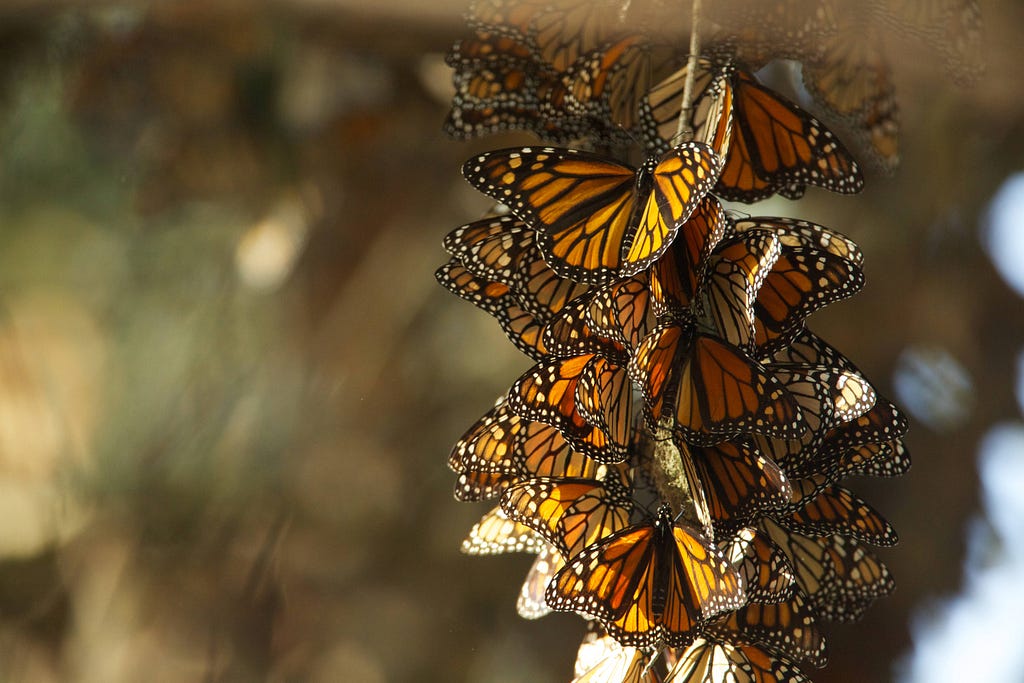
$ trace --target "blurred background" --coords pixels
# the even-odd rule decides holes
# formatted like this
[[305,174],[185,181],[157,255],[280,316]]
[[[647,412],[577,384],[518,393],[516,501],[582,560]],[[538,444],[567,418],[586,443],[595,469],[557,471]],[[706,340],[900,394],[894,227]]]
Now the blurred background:
[[[568,681],[583,623],[573,615],[520,620],[513,605],[531,557],[470,558],[458,552],[460,540],[486,508],[454,502],[445,459],[454,441],[528,365],[489,317],[436,286],[431,272],[445,260],[439,241],[453,227],[479,216],[487,202],[460,178],[459,164],[477,151],[530,141],[520,134],[457,144],[440,134],[451,86],[442,54],[463,31],[463,2],[362,2],[207,0],[157,3],[7,2],[0,16],[0,681]],[[910,410],[913,470],[901,480],[855,480],[851,486],[890,518],[902,535],[899,547],[880,551],[899,583],[859,624],[830,627],[831,663],[814,681],[959,680],[1024,681],[1024,629],[1020,621],[1024,474],[1024,285],[1024,106],[1019,77],[1024,6],[983,1],[988,71],[971,90],[952,83],[929,48],[892,41],[903,124],[901,167],[893,177],[869,177],[865,193],[847,198],[812,189],[800,203],[774,200],[752,211],[814,220],[851,235],[866,252],[868,284],[861,294],[813,316],[812,327],[853,359],[884,393]],[[985,675],[970,658],[1002,659],[1011,663]],[[984,494],[982,480],[1002,486]]]

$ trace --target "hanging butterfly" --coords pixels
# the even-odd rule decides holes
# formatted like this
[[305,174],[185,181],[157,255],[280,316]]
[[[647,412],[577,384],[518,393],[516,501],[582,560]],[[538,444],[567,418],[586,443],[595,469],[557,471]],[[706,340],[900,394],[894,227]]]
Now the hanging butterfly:
[[896,586],[887,567],[860,541],[837,534],[817,538],[786,529],[772,520],[765,518],[760,522],[773,541],[786,553],[796,573],[797,584],[807,598],[813,611],[824,619],[846,622],[859,619],[876,598],[889,594]]
[[625,131],[636,130],[638,106],[643,96],[652,85],[652,79],[659,79],[678,66],[681,60],[679,50],[663,45],[655,45],[641,35],[630,35],[582,57],[568,69],[563,79],[566,90],[566,109],[576,115],[616,126]]
[[699,285],[696,300],[690,309],[692,317],[701,328],[706,329],[733,345],[749,353],[753,351],[758,327],[756,304],[758,296],[769,274],[781,256],[781,243],[774,234],[764,231],[749,231],[721,243],[710,257],[705,278]]
[[769,366],[800,406],[808,427],[808,435],[812,437],[804,442],[818,444],[826,437],[830,430],[861,416],[873,406],[877,396],[873,388],[864,377],[857,373],[827,366],[807,365],[792,365],[773,363]]
[[480,191],[509,206],[513,213],[538,232],[538,243],[547,262],[559,275],[582,282],[601,284],[640,272],[663,254],[717,177],[721,167],[719,157],[705,144],[687,143],[674,148],[660,158],[652,156],[637,170],[596,154],[550,147],[505,149],[474,157],[463,166],[463,176]]
[[697,444],[714,444],[750,431],[780,438],[797,438],[806,429],[799,406],[770,371],[733,346],[712,335],[692,332],[681,325],[660,325],[643,340],[630,362],[630,373],[643,392],[649,423],[656,429],[663,418],[670,419],[673,427],[685,441]]
[[822,44],[822,52],[817,58],[804,61],[802,68],[803,83],[825,117],[848,130],[862,152],[858,157],[867,159],[873,167],[886,174],[891,174],[899,162],[899,113],[891,64],[885,53],[881,32],[872,18],[860,8],[847,8],[840,16],[844,27]]
[[621,0],[560,0],[554,3],[549,0],[478,0],[471,5],[467,19],[470,27],[478,31],[491,32],[512,37],[524,43],[535,60],[561,72],[565,71],[582,56],[609,42],[628,25]]
[[[844,194],[859,192],[863,186],[863,177],[857,164],[841,143],[823,124],[801,108],[764,86],[750,73],[732,66],[724,67],[732,104],[732,131],[725,162],[715,188],[715,193],[725,199],[750,203],[778,194],[791,199],[801,198],[808,184]],[[663,111],[680,110],[685,76],[677,73],[654,87],[648,97],[650,101],[660,103]],[[653,141],[657,150],[672,144],[673,137],[662,137],[671,128],[666,121],[650,120],[652,126],[645,138]]]
[[650,302],[650,289],[644,274],[635,276],[593,289],[587,295],[577,298],[545,327],[542,340],[551,355],[566,356],[595,353],[622,363],[628,361],[628,350],[633,350],[656,324],[656,316]]
[[947,71],[960,86],[971,86],[985,71],[985,46],[981,10],[977,0],[871,0],[865,7],[873,17],[890,28],[893,34],[903,39],[907,36],[911,36],[938,50],[944,57]]
[[553,425],[558,429],[571,447],[602,463],[613,464],[626,460],[633,432],[632,388],[625,368],[605,358],[591,353],[570,358],[548,359],[527,372],[515,382],[510,392],[510,405],[515,412],[526,419]]
[[504,27],[492,26],[485,30],[480,30],[472,37],[456,42],[445,61],[453,68],[454,97],[444,127],[445,132],[459,140],[504,130],[520,129],[530,131],[550,141],[565,142],[578,138],[585,132],[584,122],[568,114],[564,108],[566,91],[562,81],[562,74],[549,65],[535,59],[525,37]]
[[792,338],[788,344],[773,351],[770,357],[770,362],[781,364],[830,367],[862,375],[858,368],[843,354],[814,333],[805,328]]
[[909,471],[911,463],[909,454],[901,439],[888,442],[866,444],[823,456],[827,464],[823,475],[830,481],[836,481],[854,475],[863,476],[886,477],[901,476]]
[[632,502],[629,490],[613,476],[603,481],[575,478],[529,480],[509,488],[501,498],[502,508],[510,518],[536,531],[557,549],[561,556],[570,559],[579,554],[582,550],[607,536],[624,528],[629,524]]
[[[754,527],[743,527],[718,544],[730,563],[737,568],[743,579],[748,602],[771,604],[782,602],[789,599],[794,593],[795,573],[786,555],[761,531]],[[719,621],[729,618],[727,614],[719,618]]]
[[506,214],[487,217],[458,227],[444,237],[443,246],[448,253],[456,258],[469,271],[477,277],[495,281],[512,287],[521,268],[523,261],[533,256],[535,247],[535,232],[514,216]]
[[788,59],[803,62],[816,58],[821,52],[823,44],[839,31],[833,3],[821,0],[780,0],[769,4],[728,1],[709,4],[706,11],[708,23],[705,39],[708,52],[716,57],[733,60],[753,71],[761,68],[773,60]]
[[702,200],[686,225],[686,238],[675,241],[661,258],[654,263],[648,272],[650,294],[657,317],[671,316],[681,320],[692,320],[691,306],[695,303],[696,291],[706,279],[712,254],[728,230],[729,221],[720,203],[710,194]]
[[680,653],[663,683],[810,683],[809,679],[801,673],[795,665],[783,658],[773,656],[761,647],[754,645],[734,644],[725,639],[716,639],[709,636],[701,636]]
[[773,518],[788,529],[807,535],[822,536],[836,534],[881,546],[893,546],[899,541],[894,529],[877,511],[846,488],[830,483],[821,475],[793,481],[794,491],[793,499],[787,510],[788,514],[776,513]]
[[585,122],[566,117],[550,116],[538,111],[538,107],[526,106],[515,104],[501,106],[490,104],[483,104],[473,107],[464,105],[460,100],[455,99],[443,125],[443,131],[450,137],[457,140],[469,140],[507,131],[522,130],[532,132],[548,144],[568,144],[585,136],[588,132]]
[[548,544],[536,557],[524,581],[517,599],[517,612],[522,618],[531,620],[538,619],[552,612],[545,601],[544,596],[547,586],[556,574],[565,564],[564,560],[555,548]]
[[436,271],[435,277],[442,286],[485,311],[496,319],[509,340],[522,352],[537,361],[547,353],[542,342],[544,320],[525,310],[508,285],[475,276],[454,258]]
[[[595,290],[587,295],[581,296],[569,304],[544,327],[541,339],[550,355],[558,357],[569,357],[590,354],[597,354],[622,363],[629,358],[626,347],[617,339],[618,335],[611,329],[596,330],[590,314],[594,299],[600,290]],[[615,287],[617,283],[610,286]]]
[[790,598],[781,602],[766,604],[751,602],[738,610],[724,615],[709,626],[706,631],[709,636],[734,643],[742,643],[764,647],[773,653],[795,661],[807,662],[818,668],[824,667],[827,662],[827,645],[824,636],[818,627],[812,611],[800,593],[794,593]]
[[906,434],[909,428],[909,423],[905,415],[892,403],[883,397],[878,396],[871,410],[858,417],[835,428],[828,433],[825,440],[829,447],[839,449],[874,443],[881,443],[901,438]]
[[803,247],[785,248],[767,274],[754,302],[754,344],[762,355],[786,344],[801,328],[807,316],[828,304],[850,297],[864,286],[864,277],[862,271],[845,260],[820,250]]
[[863,266],[863,255],[857,244],[840,233],[831,229],[812,222],[793,218],[760,216],[735,219],[729,225],[734,234],[742,234],[752,230],[771,232],[778,238],[783,248],[803,248],[826,252],[830,255],[842,259],[859,268]]
[[792,490],[786,475],[776,463],[762,455],[744,440],[722,442],[713,446],[702,447],[679,445],[692,462],[700,490],[700,498],[704,500],[716,531],[728,532],[744,525],[760,513],[782,507],[790,503]]
[[893,404],[883,397],[876,396],[873,407],[859,417],[830,428],[820,440],[815,441],[813,449],[804,449],[811,457],[794,458],[786,452],[787,467],[793,476],[800,477],[823,474],[832,482],[854,474],[863,474],[873,476],[896,476],[906,472],[911,464],[901,439],[909,427],[906,418]]
[[447,235],[442,244],[470,272],[482,280],[491,280],[508,286],[516,299],[525,310],[544,321],[548,320],[568,303],[588,291],[589,287],[557,276],[544,261],[536,242],[536,233],[512,215],[490,217],[461,226]]
[[[685,122],[691,132],[693,140],[709,145],[719,156],[726,158],[731,140],[732,130],[733,93],[726,70],[717,67],[709,60],[698,57],[694,71],[693,94],[690,119]],[[641,98],[638,113],[639,125],[645,146],[649,153],[664,153],[679,139],[682,110],[682,93],[690,68],[688,63],[660,81]]]
[[596,477],[600,471],[598,463],[578,452],[572,450],[556,428],[546,424],[524,420],[512,412],[507,402],[503,401],[477,421],[456,444],[449,457],[448,466],[460,475],[455,488],[455,497],[462,501],[488,499],[497,496],[509,486],[525,478],[542,477]]
[[574,677],[572,683],[658,683],[658,678],[653,670],[648,667],[648,656],[639,648],[621,646],[612,636],[604,635],[595,630],[589,630],[578,651]]
[[740,607],[745,599],[741,577],[712,545],[693,529],[673,522],[671,509],[667,505],[660,508],[656,519],[626,528],[589,547],[567,563],[547,589],[546,600],[554,610],[577,611],[596,618],[621,645],[648,648],[664,643],[672,647],[680,647],[691,641],[702,624],[719,613]]
[[529,528],[510,520],[500,508],[497,507],[484,515],[478,523],[474,525],[461,547],[463,553],[475,555],[487,555],[517,552],[538,553],[543,549],[545,544],[542,537]]

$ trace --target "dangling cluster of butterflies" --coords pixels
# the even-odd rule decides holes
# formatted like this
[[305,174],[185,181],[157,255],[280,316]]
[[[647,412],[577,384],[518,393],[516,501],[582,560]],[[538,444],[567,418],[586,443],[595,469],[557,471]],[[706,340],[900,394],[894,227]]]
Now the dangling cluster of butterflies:
[[[739,113],[733,120],[753,166],[769,171],[821,164],[833,137],[824,135],[813,150],[794,145],[797,138],[819,123],[786,99],[765,91],[751,74],[778,59],[798,64],[802,78],[795,88],[803,91],[818,114],[847,133],[862,157],[881,173],[891,173],[899,163],[899,112],[888,52],[912,38],[942,52],[949,75],[961,85],[976,81],[984,66],[981,14],[976,0],[776,0],[769,2],[718,0],[706,4],[702,28],[705,58],[698,66],[695,127],[719,119],[706,110],[725,97]],[[468,17],[474,34],[456,44],[447,57],[453,70],[456,92],[444,129],[453,137],[465,139],[505,130],[527,130],[548,142],[561,144],[584,138],[601,147],[615,147],[641,140],[651,149],[671,147],[686,64],[684,50],[690,30],[688,4],[675,0],[477,0]],[[724,198],[750,202],[770,195],[761,178],[736,162],[721,182],[731,188]],[[859,188],[859,182],[832,190],[854,192]]]
[[[656,2],[649,16],[627,23],[625,14],[645,9],[638,1],[479,0],[470,16],[475,35],[452,48],[457,94],[447,127],[465,137],[516,127],[534,132],[543,143],[482,153],[462,166],[467,181],[496,202],[488,216],[453,230],[443,241],[451,259],[436,272],[441,285],[495,317],[512,343],[535,362],[455,444],[447,464],[458,476],[454,496],[463,501],[497,501],[463,541],[467,554],[527,552],[536,556],[516,605],[521,616],[536,619],[554,610],[578,613],[589,622],[573,680],[607,683],[661,681],[684,683],[807,681],[801,668],[826,664],[822,621],[853,621],[894,586],[890,573],[870,547],[896,544],[896,532],[882,516],[843,484],[849,476],[893,477],[907,472],[906,419],[843,354],[806,327],[810,314],[861,289],[863,257],[855,242],[822,225],[790,218],[740,215],[726,209],[721,200],[752,202],[775,195],[798,199],[810,185],[845,194],[861,190],[859,166],[837,137],[808,112],[763,84],[745,62],[807,54],[823,0],[791,0],[778,5],[805,14],[785,17],[758,3],[756,37],[731,28],[726,12],[712,28],[708,56],[692,59],[665,40],[680,12],[659,23]],[[637,166],[627,162],[631,144],[647,156]],[[549,146],[572,140],[592,151]]]

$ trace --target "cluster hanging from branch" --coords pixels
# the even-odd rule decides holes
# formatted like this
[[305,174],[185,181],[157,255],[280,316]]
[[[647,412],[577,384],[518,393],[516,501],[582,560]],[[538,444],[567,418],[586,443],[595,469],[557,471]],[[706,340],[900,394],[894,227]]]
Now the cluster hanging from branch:
[[[753,72],[776,58],[801,61],[807,89],[825,113],[843,120],[882,168],[896,164],[896,112],[887,63],[871,48],[850,53],[843,24],[860,11],[822,0],[743,4],[706,0],[682,12],[667,1],[479,0],[469,15],[473,36],[457,43],[449,55],[457,91],[445,130],[462,139],[515,128],[535,133],[542,144],[487,152],[465,162],[464,178],[497,203],[489,216],[453,230],[443,242],[452,259],[436,272],[440,284],[494,316],[515,345],[536,362],[455,445],[449,458],[459,501],[498,500],[462,544],[468,554],[528,552],[538,556],[522,588],[517,610],[528,619],[556,610],[580,613],[590,624],[575,666],[580,681],[802,681],[801,667],[825,665],[826,646],[819,622],[854,620],[895,584],[870,547],[895,545],[896,533],[882,516],[840,482],[851,475],[896,476],[908,470],[905,418],[842,353],[809,330],[804,321],[818,309],[856,293],[863,286],[862,254],[854,242],[827,227],[792,218],[741,216],[727,210],[722,200],[751,203],[777,194],[796,200],[810,185],[846,195],[862,190],[863,174],[849,151],[821,121],[762,82]],[[835,77],[845,68],[857,72],[857,80]],[[876,1],[870,12],[890,12]]]

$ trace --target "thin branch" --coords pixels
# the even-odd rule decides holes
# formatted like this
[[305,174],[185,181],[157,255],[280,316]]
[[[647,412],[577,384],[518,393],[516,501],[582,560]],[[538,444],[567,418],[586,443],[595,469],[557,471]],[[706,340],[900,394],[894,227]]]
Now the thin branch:
[[700,38],[698,29],[701,11],[701,0],[692,0],[692,14],[690,44],[687,71],[682,98],[680,115],[675,139],[679,142],[688,142],[693,139],[694,132],[690,123],[692,119],[693,92],[698,58],[700,50]]

